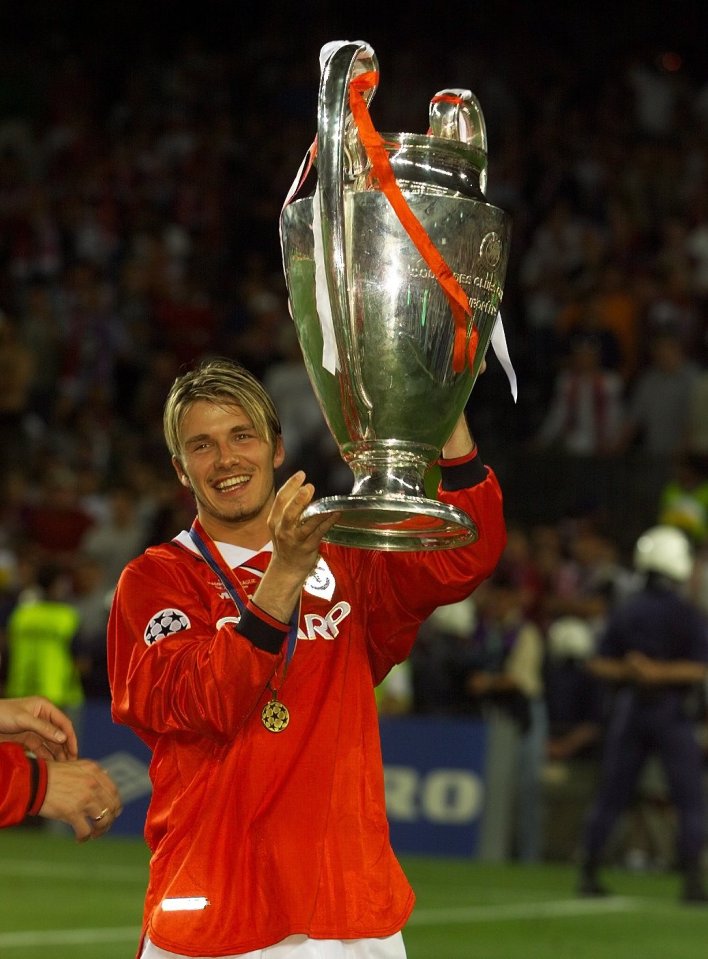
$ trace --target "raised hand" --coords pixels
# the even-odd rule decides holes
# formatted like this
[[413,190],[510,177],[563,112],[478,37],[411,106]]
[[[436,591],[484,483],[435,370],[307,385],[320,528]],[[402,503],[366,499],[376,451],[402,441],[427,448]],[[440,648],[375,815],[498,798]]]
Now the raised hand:
[[322,538],[338,519],[339,513],[316,516],[303,520],[303,512],[314,497],[314,485],[305,482],[305,472],[299,471],[286,481],[277,493],[269,514],[268,523],[273,544],[273,556],[253,599],[260,608],[282,622],[288,622],[298,600],[303,583],[317,563]]

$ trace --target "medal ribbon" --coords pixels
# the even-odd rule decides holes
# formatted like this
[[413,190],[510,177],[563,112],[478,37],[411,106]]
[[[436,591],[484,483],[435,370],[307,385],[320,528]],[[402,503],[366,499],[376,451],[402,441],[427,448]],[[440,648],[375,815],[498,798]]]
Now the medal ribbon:
[[363,93],[378,83],[378,72],[370,71],[351,79],[349,94],[349,104],[360,138],[380,186],[405,230],[441,286],[450,306],[455,326],[452,364],[454,372],[463,372],[466,361],[472,369],[478,341],[478,333],[473,324],[469,342],[466,347],[467,319],[473,314],[467,295],[452,273],[450,268],[407,203],[395,178],[383,140],[373,125]]
[[[230,571],[226,566],[219,563],[217,556],[223,560],[217,546],[204,530],[197,518],[195,520],[189,532],[190,537],[203,558],[218,577],[240,613],[243,613],[246,603],[238,594],[238,589],[240,585],[231,579]],[[299,613],[299,602],[294,611],[289,624],[287,644],[283,675],[284,680],[290,662],[294,654],[297,640]]]

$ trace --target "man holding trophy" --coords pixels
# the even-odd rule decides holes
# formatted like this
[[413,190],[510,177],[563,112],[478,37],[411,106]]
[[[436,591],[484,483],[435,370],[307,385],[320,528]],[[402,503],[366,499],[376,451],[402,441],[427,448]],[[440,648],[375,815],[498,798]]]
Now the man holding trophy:
[[[118,584],[109,625],[109,668],[114,719],[131,727],[151,747],[153,792],[145,834],[152,853],[139,956],[143,959],[216,956],[255,959],[401,959],[406,956],[401,932],[413,909],[414,894],[390,846],[374,687],[410,653],[419,625],[436,606],[460,601],[493,571],[506,541],[502,497],[494,472],[482,464],[463,412],[494,326],[501,288],[493,273],[503,257],[504,233],[491,221],[469,228],[460,249],[475,248],[458,280],[423,239],[427,257],[400,253],[402,237],[378,245],[388,273],[371,275],[366,249],[353,256],[340,245],[352,241],[344,179],[373,194],[363,172],[352,180],[341,171],[342,145],[326,156],[349,122],[345,97],[374,56],[366,44],[338,44],[324,59],[317,161],[320,186],[339,168],[334,206],[324,187],[315,199],[286,204],[281,229],[293,318],[328,423],[356,477],[352,496],[319,499],[301,471],[275,490],[275,472],[286,458],[277,411],[259,381],[235,362],[211,359],[175,379],[164,409],[165,436],[179,482],[192,491],[197,505],[195,523],[168,543],[149,549],[127,566]],[[464,222],[469,175],[457,140],[455,213],[439,208],[434,221]],[[437,500],[425,497],[420,478],[437,461],[441,476]],[[407,165],[430,167],[418,154],[424,145],[408,144]],[[395,231],[382,209],[368,211],[384,233]],[[441,186],[425,199],[428,208],[449,197]],[[408,199],[423,198],[423,188],[413,188]],[[461,284],[472,287],[472,306]],[[463,305],[452,311],[450,296]]]

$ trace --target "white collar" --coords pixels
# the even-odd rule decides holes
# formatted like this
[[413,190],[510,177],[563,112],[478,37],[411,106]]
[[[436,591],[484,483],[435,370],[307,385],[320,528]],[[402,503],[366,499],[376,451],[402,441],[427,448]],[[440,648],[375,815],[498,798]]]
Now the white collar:
[[[258,550],[254,550],[228,543],[215,541],[218,550],[231,569],[247,564],[250,559],[261,552],[272,552],[272,541],[268,543]],[[201,555],[190,536],[189,531],[182,530],[173,540],[197,555]]]

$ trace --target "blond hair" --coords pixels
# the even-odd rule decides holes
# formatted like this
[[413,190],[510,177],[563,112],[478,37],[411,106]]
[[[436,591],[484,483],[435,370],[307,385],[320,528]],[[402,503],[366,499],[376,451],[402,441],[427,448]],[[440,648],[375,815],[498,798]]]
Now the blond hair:
[[249,415],[258,436],[274,445],[281,434],[281,424],[272,399],[257,378],[241,365],[225,358],[203,360],[196,368],[177,377],[168,394],[163,413],[163,429],[167,446],[172,456],[179,458],[181,454],[180,430],[184,416],[193,403],[200,400],[224,406],[238,405]]

